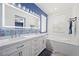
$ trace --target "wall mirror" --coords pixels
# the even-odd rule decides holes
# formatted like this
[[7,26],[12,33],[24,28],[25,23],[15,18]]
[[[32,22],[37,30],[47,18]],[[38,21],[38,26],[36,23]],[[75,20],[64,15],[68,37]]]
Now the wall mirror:
[[22,16],[15,15],[15,26],[20,27],[25,27],[26,26],[25,21],[26,21],[25,17],[20,17]]

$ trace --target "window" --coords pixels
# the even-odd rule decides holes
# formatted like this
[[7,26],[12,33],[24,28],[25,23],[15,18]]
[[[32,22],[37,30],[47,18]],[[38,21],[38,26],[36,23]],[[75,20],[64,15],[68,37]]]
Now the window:
[[41,18],[41,32],[46,32],[47,31],[46,26],[46,16],[42,15]]

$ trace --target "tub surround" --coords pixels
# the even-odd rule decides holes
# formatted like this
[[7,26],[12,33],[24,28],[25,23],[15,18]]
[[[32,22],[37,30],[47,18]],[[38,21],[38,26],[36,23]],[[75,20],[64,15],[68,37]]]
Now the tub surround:
[[66,56],[79,56],[79,51],[78,53],[79,47],[79,37],[77,36],[71,35],[61,34],[53,33],[52,35],[48,35],[46,47],[48,47],[46,48],[52,51],[54,52],[52,53],[58,53],[62,54],[63,57],[63,55]]
[[79,46],[79,37],[77,36],[70,35],[66,34],[68,35],[64,34],[65,35],[61,34],[54,33],[54,34],[48,36],[48,39],[51,40],[52,40],[65,43],[74,45]]

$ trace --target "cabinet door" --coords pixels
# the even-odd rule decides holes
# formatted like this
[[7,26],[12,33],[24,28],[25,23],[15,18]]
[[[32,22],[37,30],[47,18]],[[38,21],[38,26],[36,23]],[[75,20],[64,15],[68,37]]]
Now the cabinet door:
[[23,48],[19,51],[19,56],[26,56],[27,51],[26,53],[26,47],[25,47]]
[[38,38],[34,38],[33,40],[32,38],[32,54],[33,56],[37,55],[38,51],[38,46],[39,42],[38,44]]
[[38,39],[40,40],[39,43],[39,50],[40,52],[46,48],[46,40],[44,36],[42,36]]
[[7,56],[19,56],[19,52],[17,51],[14,52]]
[[24,47],[20,52],[22,52],[22,56],[31,56],[31,46],[26,46],[28,47]]
[[19,51],[17,51],[9,55],[10,56],[25,56],[26,54],[24,49],[23,49]]
[[31,56],[32,54],[32,47],[31,40],[27,41],[23,44],[25,45],[24,52],[26,56]]
[[26,55],[32,56],[32,41],[30,39],[27,44],[29,44],[27,46],[27,50],[28,54]]
[[44,42],[42,37],[39,37],[39,41],[40,39],[39,44],[39,52],[41,52],[44,48]]
[[32,56],[36,55],[35,54],[35,52],[36,46],[35,48],[36,43],[35,40],[37,39],[32,39]]
[[13,53],[12,53],[8,56],[29,56],[30,54],[29,53],[30,49],[29,51],[28,47],[24,47],[20,49],[19,49]]
[[44,49],[44,45],[43,38],[41,37],[36,37],[38,38],[34,38],[32,41],[32,55],[39,55],[42,51]]
[[43,48],[46,48],[46,38],[43,38]]
[[43,48],[46,48],[46,40],[45,36],[42,36],[41,40],[42,39]]

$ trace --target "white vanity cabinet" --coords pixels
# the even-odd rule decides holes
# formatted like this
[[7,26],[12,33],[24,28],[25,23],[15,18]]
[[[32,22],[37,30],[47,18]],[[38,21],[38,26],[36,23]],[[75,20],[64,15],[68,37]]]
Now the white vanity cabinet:
[[24,43],[25,47],[23,51],[24,51],[24,56],[31,56],[32,54],[32,45],[31,40],[29,40]]
[[31,41],[29,40],[30,41],[26,41],[22,43],[19,44],[21,45],[18,45],[17,50],[16,52],[11,54],[10,56],[31,56]]
[[34,38],[32,41],[32,54],[33,56],[38,55],[39,51],[40,44],[38,43],[40,42],[39,38]]
[[7,56],[19,56],[19,52],[17,51],[14,52]]
[[1,52],[0,53],[3,57],[4,56],[16,55],[16,56],[20,54],[18,54],[19,52],[17,50],[17,46],[19,45],[15,44],[11,44],[13,45],[2,47],[4,48],[0,49]]
[[[46,37],[44,36],[38,36],[31,38],[27,39],[26,37],[22,39],[23,38],[19,39],[14,39],[17,40],[23,40],[21,41],[7,45],[0,47],[0,56],[36,56],[40,54],[46,47]],[[14,40],[13,42],[15,42]]]
[[5,56],[16,55],[14,54],[19,55],[17,50],[18,44],[11,44],[13,45],[2,47],[4,48],[0,49],[1,52],[0,53],[1,55]]
[[30,42],[31,41],[26,41],[24,42],[20,42],[13,44],[9,46],[6,46],[0,49],[0,55],[7,56],[24,56],[31,55],[30,51],[32,51],[30,49],[32,48],[28,48],[32,46],[29,46]]
[[45,36],[39,36],[41,37],[34,38],[32,41],[32,55],[35,55],[33,56],[38,55],[46,48],[46,41],[44,37]]

